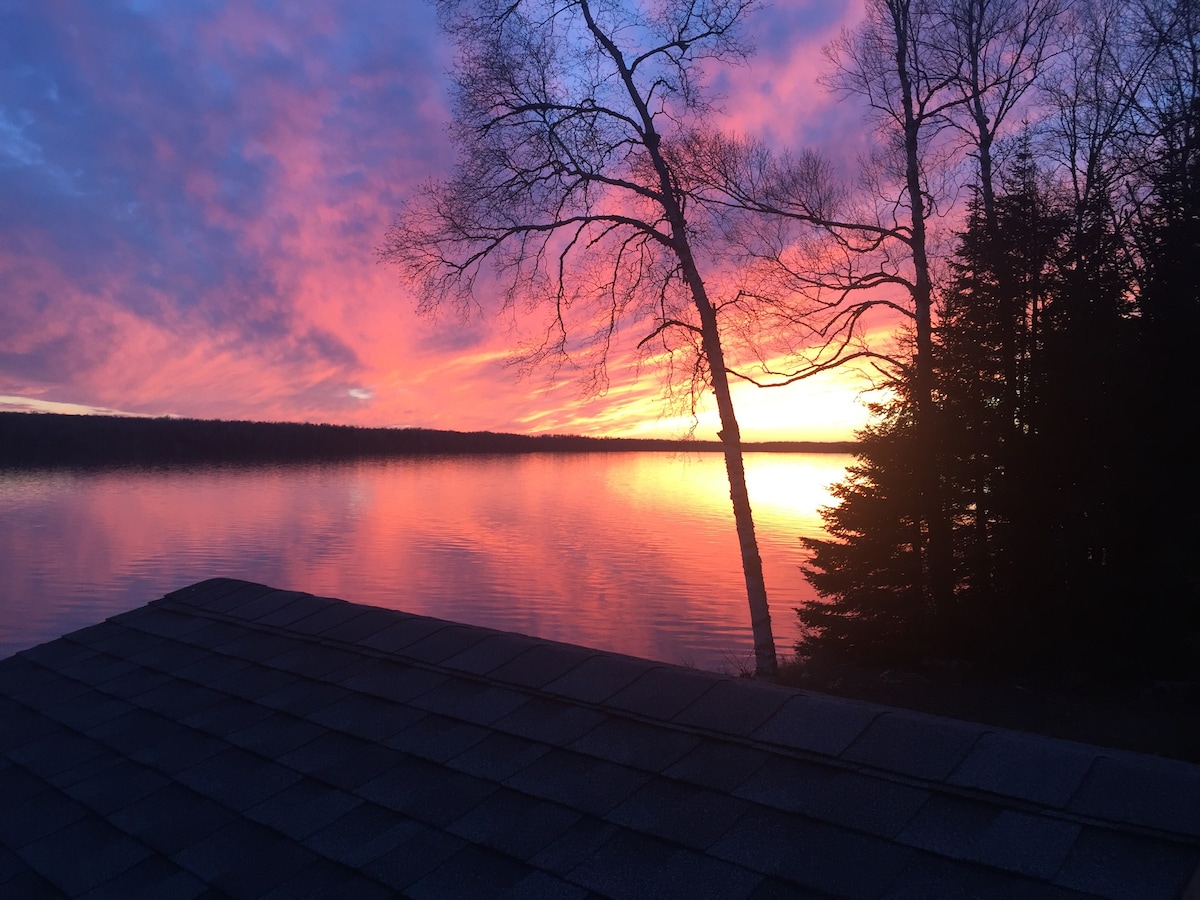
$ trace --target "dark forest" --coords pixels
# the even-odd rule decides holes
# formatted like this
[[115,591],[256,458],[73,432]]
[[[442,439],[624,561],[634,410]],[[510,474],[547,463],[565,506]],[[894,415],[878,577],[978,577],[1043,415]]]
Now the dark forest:
[[[891,72],[898,116],[889,125],[907,138],[914,186],[930,178],[919,150],[953,128],[969,136],[969,207],[945,269],[929,278],[927,321],[923,322],[918,289],[908,351],[886,366],[889,397],[877,405],[847,480],[835,490],[841,504],[824,514],[831,539],[804,541],[813,556],[806,572],[826,601],[798,612],[810,635],[798,648],[805,657],[914,668],[945,660],[992,672],[1029,672],[1106,679],[1195,677],[1200,670],[1200,576],[1197,569],[1200,489],[1189,431],[1200,414],[1193,367],[1200,311],[1200,3],[1181,1],[1077,5],[1072,19],[1051,3],[1044,21],[1012,20],[1007,41],[1044,29],[1045,54],[1024,72],[1046,115],[1037,125],[1023,122],[1001,151],[983,84],[966,85],[959,113],[952,104],[927,121],[903,112],[929,108],[928,83]],[[934,49],[954,44],[943,30],[911,40],[918,4],[876,2],[873,28],[908,46],[909,72],[935,68]],[[924,187],[908,192],[907,248],[921,262],[916,236],[931,214],[922,205]],[[844,82],[863,77],[863,44],[849,40],[842,57]]]

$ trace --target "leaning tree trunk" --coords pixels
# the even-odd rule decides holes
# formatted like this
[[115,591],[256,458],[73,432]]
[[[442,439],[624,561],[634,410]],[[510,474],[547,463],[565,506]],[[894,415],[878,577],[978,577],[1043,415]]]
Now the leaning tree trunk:
[[745,477],[740,432],[733,406],[718,331],[715,311],[702,293],[696,299],[703,325],[703,343],[713,389],[717,402],[722,429],[720,433],[739,543],[750,611],[756,664],[755,677],[772,680],[777,675],[777,661],[765,583]]
[[896,71],[904,118],[905,181],[911,216],[910,245],[915,276],[912,294],[914,305],[916,340],[914,391],[917,436],[923,447],[919,474],[922,516],[927,526],[926,595],[936,615],[948,608],[953,590],[953,554],[949,524],[945,516],[940,468],[940,447],[936,405],[934,401],[935,375],[933,361],[932,325],[933,290],[927,248],[925,195],[921,183],[919,138],[921,121],[916,109],[913,80],[908,63],[915,42],[907,0],[891,0],[889,6],[892,12],[896,41]]
[[778,668],[765,582],[745,476],[740,430],[733,406],[720,337],[716,311],[708,297],[706,288],[693,256],[682,211],[671,195],[666,205],[673,228],[676,248],[684,277],[701,320],[702,344],[712,388],[717,401],[724,455],[749,604],[755,655],[755,677],[772,681],[776,677]]
[[661,149],[661,139],[646,101],[635,84],[632,70],[613,41],[595,22],[588,3],[584,0],[579,5],[589,30],[613,60],[640,120],[642,141],[658,179],[658,198],[671,229],[671,244],[701,320],[703,349],[717,402],[722,429],[721,435],[733,509],[747,591],[755,653],[755,677],[774,680],[777,673],[777,661],[765,584],[745,478],[739,427],[734,412],[719,334],[716,312],[710,301],[691,248],[686,219],[674,177]]
[[691,249],[685,217],[673,191],[669,168],[659,152],[657,136],[652,133],[646,143],[659,174],[663,193],[663,204],[672,228],[676,254],[701,321],[702,343],[712,388],[717,401],[725,461],[747,592],[755,654],[755,677],[773,681],[778,667],[765,583],[745,477],[739,425],[734,411],[720,337],[716,311],[711,302]]

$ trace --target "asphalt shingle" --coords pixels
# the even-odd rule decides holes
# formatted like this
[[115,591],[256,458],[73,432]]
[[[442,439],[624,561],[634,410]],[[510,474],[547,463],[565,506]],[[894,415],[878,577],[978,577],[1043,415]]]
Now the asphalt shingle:
[[1198,767],[858,703],[573,646],[224,579],[209,579],[143,607],[0,661],[0,893],[5,896],[152,897],[246,896],[581,897],[1041,897],[1178,898],[1200,863],[1200,778]]

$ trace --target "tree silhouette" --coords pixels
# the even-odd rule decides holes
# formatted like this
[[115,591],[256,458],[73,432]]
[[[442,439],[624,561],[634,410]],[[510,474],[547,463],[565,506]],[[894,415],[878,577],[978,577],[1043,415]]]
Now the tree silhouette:
[[773,677],[776,661],[767,597],[744,475],[740,433],[730,394],[719,301],[709,286],[720,259],[717,238],[692,196],[689,171],[676,160],[689,132],[712,111],[703,88],[703,67],[738,60],[746,51],[738,29],[755,0],[694,0],[653,4],[619,4],[581,0],[443,0],[438,4],[445,28],[457,51],[452,132],[460,156],[453,176],[428,186],[402,211],[379,253],[417,287],[422,310],[449,303],[469,310],[479,291],[498,286],[506,310],[549,312],[544,339],[525,350],[523,362],[557,364],[576,351],[590,353],[593,388],[606,386],[607,355],[621,326],[643,328],[642,345],[690,359],[691,394],[709,387],[716,401],[753,629],[757,675]]

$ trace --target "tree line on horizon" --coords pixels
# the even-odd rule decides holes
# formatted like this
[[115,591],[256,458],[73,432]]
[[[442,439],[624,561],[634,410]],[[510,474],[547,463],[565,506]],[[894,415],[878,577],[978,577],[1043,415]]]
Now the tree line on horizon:
[[[285,422],[264,422],[11,412],[0,412],[0,465],[25,468],[72,465],[114,465],[339,461],[359,458],[461,454],[580,453],[609,452],[713,452],[721,449],[715,442],[593,437],[566,434],[530,435],[490,432],[461,432],[420,428],[381,428]],[[848,452],[855,446],[849,442],[764,442],[750,447],[761,452]]]
[[998,667],[1177,672],[1199,657],[1197,583],[1188,551],[1198,539],[1196,475],[1178,427],[1198,412],[1188,364],[1197,323],[1197,130],[1200,125],[1200,0],[865,0],[865,20],[830,44],[824,85],[864,111],[873,139],[852,173],[845,160],[721,132],[707,78],[751,53],[744,26],[759,0],[437,0],[442,26],[454,49],[451,133],[460,155],[452,176],[426,185],[407,201],[378,251],[415,290],[419,311],[475,314],[493,302],[510,321],[532,316],[540,326],[514,359],[523,372],[536,365],[577,372],[590,390],[604,392],[610,351],[633,328],[643,361],[663,372],[665,396],[692,408],[707,393],[717,404],[759,675],[772,678],[778,665],[730,385],[784,386],[851,363],[872,374],[880,393],[874,422],[860,435],[859,459],[826,516],[830,539],[809,541],[808,576],[825,600],[802,609],[801,655],[908,665],[946,656]]

